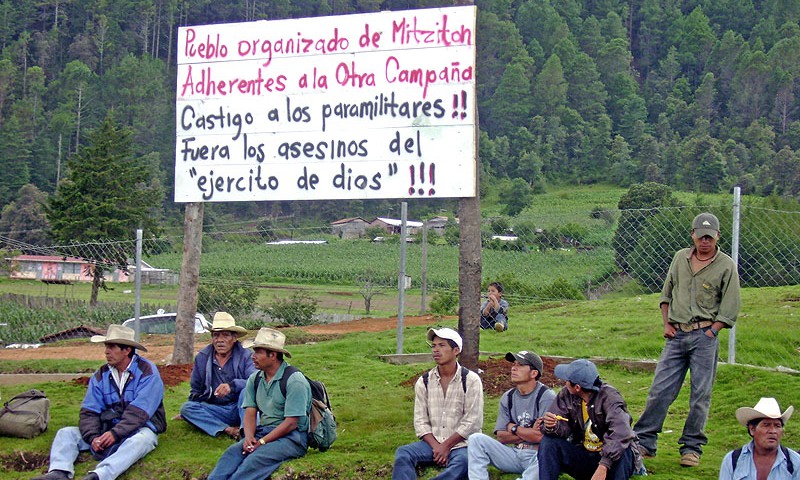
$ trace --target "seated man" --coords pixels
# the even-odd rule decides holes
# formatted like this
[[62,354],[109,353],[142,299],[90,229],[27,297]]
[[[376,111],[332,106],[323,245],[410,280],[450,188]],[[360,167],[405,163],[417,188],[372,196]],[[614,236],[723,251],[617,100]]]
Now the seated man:
[[522,480],[536,480],[539,476],[537,457],[537,449],[542,436],[540,429],[541,419],[555,397],[555,393],[545,385],[539,382],[543,368],[543,362],[535,352],[523,351],[516,354],[510,352],[506,354],[506,360],[512,363],[510,375],[511,381],[515,386],[501,397],[495,431],[496,440],[482,433],[475,433],[468,438],[469,480],[489,480],[488,468],[489,463],[504,472],[522,473]]
[[540,444],[538,458],[540,480],[557,480],[563,471],[578,480],[602,480],[608,478],[614,480],[626,480],[642,469],[637,440],[631,426],[631,418],[624,400],[615,388],[601,381],[596,366],[586,359],[578,359],[571,363],[555,366],[554,374],[566,383],[543,417],[542,430],[545,435]]
[[491,282],[487,289],[488,293],[486,301],[481,305],[481,312],[480,327],[483,329],[493,329],[499,332],[502,332],[508,329],[508,314],[509,304],[503,297],[503,286],[498,282]]
[[80,410],[79,427],[63,427],[57,432],[51,448],[49,473],[37,476],[32,480],[68,480],[74,475],[74,463],[81,451],[89,450],[95,459],[101,460],[94,469],[84,476],[82,480],[112,480],[123,474],[127,469],[157,446],[157,435],[166,430],[166,419],[163,404],[164,386],[157,368],[152,362],[136,354],[136,349],[147,350],[135,340],[134,330],[120,325],[110,325],[106,336],[93,336],[90,341],[104,343],[107,363],[95,372],[89,380],[88,388]]
[[191,388],[188,401],[182,405],[178,419],[184,419],[213,437],[224,432],[236,440],[240,438],[240,429],[244,413],[241,407],[245,385],[249,376],[255,371],[252,360],[252,350],[243,348],[238,339],[246,334],[247,330],[235,324],[234,318],[226,312],[217,312],[214,317],[211,330],[212,343],[201,350],[195,358],[190,382]]
[[781,445],[781,441],[785,425],[793,413],[793,406],[788,407],[782,414],[775,398],[761,398],[754,408],[742,407],[736,410],[736,417],[740,424],[746,427],[752,440],[742,447],[727,453],[722,462],[719,476],[719,480],[800,480],[800,454]]
[[253,350],[253,362],[257,371],[247,380],[243,405],[245,409],[244,424],[244,438],[226,450],[209,476],[207,480],[265,480],[286,461],[304,456],[307,450],[308,431],[312,397],[309,383],[300,371],[291,372],[286,383],[285,396],[281,389],[280,384],[288,365],[283,356],[291,358],[291,354],[284,348],[285,335],[277,330],[266,327],[260,329],[251,346]]
[[416,435],[420,440],[400,447],[396,450],[392,476],[392,480],[413,480],[417,478],[416,469],[417,465],[436,465],[445,469],[433,479],[439,480],[467,478],[467,438],[481,429],[483,421],[483,390],[481,380],[477,373],[460,366],[457,359],[462,347],[462,337],[452,328],[430,328],[427,334],[436,367],[422,375],[415,384],[414,427]]

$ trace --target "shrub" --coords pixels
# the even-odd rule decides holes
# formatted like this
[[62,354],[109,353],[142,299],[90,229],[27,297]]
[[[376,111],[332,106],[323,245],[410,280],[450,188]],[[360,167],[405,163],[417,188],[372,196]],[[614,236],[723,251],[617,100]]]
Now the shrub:
[[317,311],[318,305],[318,301],[304,292],[298,291],[287,299],[277,299],[266,309],[266,313],[275,320],[280,320],[290,325],[297,326],[309,325],[313,323],[313,317]]
[[221,311],[225,311],[234,316],[238,316],[252,312],[255,307],[258,296],[258,290],[254,285],[247,283],[232,283],[225,283],[201,284],[198,287],[198,310],[210,316],[212,312]]
[[453,315],[457,314],[457,311],[459,300],[457,292],[449,290],[435,292],[430,304],[430,311],[435,314],[442,315]]

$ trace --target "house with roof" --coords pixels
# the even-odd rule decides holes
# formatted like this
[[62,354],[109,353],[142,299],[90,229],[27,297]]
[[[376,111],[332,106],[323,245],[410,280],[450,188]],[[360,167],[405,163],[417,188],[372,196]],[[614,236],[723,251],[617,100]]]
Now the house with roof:
[[360,217],[354,217],[337,220],[329,224],[332,232],[343,239],[357,239],[363,237],[366,229],[370,226],[371,223]]

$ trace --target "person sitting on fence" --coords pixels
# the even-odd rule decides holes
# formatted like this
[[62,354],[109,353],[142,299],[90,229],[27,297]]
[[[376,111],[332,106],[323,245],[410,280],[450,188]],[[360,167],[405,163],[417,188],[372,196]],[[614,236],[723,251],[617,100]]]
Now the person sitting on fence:
[[126,470],[156,447],[158,435],[166,430],[166,417],[163,404],[164,386],[157,367],[150,361],[138,355],[135,350],[148,351],[141,344],[135,341],[135,333],[133,329],[119,325],[110,325],[105,336],[96,335],[91,338],[92,342],[105,344],[105,354],[107,362],[90,377],[87,391],[80,410],[79,427],[63,427],[57,432],[51,448],[49,472],[31,480],[70,480],[74,473],[74,463],[81,451],[89,450],[94,458],[100,461],[93,470],[84,476],[82,480],[112,480],[123,474]]
[[234,317],[226,312],[217,312],[214,317],[211,329],[212,342],[198,353],[194,361],[190,384],[190,393],[187,401],[181,406],[180,414],[173,419],[182,419],[195,426],[209,435],[216,436],[223,432],[236,440],[240,439],[240,432],[245,410],[241,407],[244,397],[244,388],[248,378],[255,370],[252,360],[252,350],[244,348],[238,339],[247,334],[247,329],[236,325]]
[[498,332],[502,332],[508,329],[508,312],[509,304],[503,297],[503,286],[498,282],[491,282],[488,287],[488,293],[487,298],[483,303],[481,307],[481,314],[480,327],[483,329],[493,329]]
[[800,454],[783,446],[781,442],[785,426],[795,409],[790,405],[782,414],[776,398],[764,397],[753,408],[743,407],[736,410],[736,417],[740,424],[746,427],[752,440],[742,447],[727,453],[721,464],[719,480],[800,480]]

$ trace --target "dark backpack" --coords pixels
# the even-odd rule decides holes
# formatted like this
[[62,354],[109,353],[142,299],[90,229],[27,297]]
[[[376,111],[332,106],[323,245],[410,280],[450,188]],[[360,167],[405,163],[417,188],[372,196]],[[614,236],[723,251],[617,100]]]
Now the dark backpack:
[[[325,385],[319,381],[312,380],[303,374],[310,387],[312,396],[311,408],[309,415],[308,446],[323,452],[329,449],[337,438],[337,426]],[[279,383],[279,387],[282,394],[286,397],[287,384],[289,377],[300,370],[288,364]],[[256,375],[254,399],[264,372],[260,371]]]
[[[461,380],[462,386],[464,393],[466,393],[467,387],[467,377],[470,371],[470,370],[462,366],[461,369]],[[430,371],[426,371],[422,376],[423,382],[426,389],[428,388],[429,376]]]
[[[544,393],[547,388],[543,383],[539,387],[539,391],[536,396],[535,403],[537,411],[536,410],[536,415],[533,415],[534,420],[540,416],[538,411],[539,405],[540,400]],[[516,386],[507,391],[508,395],[508,406],[509,414],[510,416],[513,404],[513,393],[516,388]]]
[[[782,445],[780,447],[787,460],[787,469],[790,475],[794,473],[794,466],[791,460],[788,449]],[[739,458],[742,452],[742,448],[741,447],[734,450],[732,454],[731,460],[732,464],[732,470],[735,471]]]

